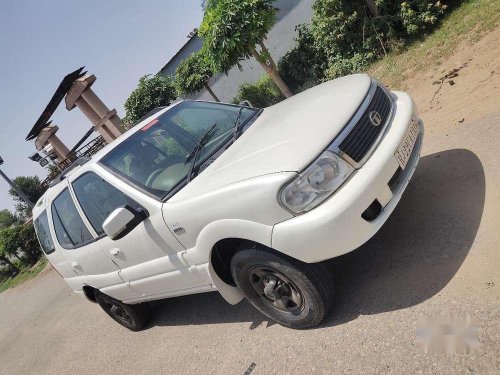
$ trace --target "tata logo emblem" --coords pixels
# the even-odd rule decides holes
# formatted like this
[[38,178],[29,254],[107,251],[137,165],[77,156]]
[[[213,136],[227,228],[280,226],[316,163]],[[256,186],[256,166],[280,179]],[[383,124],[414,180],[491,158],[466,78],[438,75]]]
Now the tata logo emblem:
[[373,126],[376,127],[382,124],[382,118],[381,116],[377,111],[371,111],[369,114],[369,119]]

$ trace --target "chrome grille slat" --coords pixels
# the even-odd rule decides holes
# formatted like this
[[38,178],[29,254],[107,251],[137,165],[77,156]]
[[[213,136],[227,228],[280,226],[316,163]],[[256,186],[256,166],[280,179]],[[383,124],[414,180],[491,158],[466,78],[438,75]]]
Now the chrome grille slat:
[[[367,116],[363,116],[360,120],[355,126],[351,133],[347,136],[344,142],[348,141],[344,148],[349,149],[354,148],[357,143],[358,145],[358,140],[362,137],[365,132],[371,130],[372,126],[370,126],[370,122]],[[381,96],[377,96],[377,91],[376,91],[375,95],[372,100],[369,104],[367,110],[366,108],[366,113],[370,113],[377,104],[376,101],[379,101]],[[377,86],[377,90],[380,89]]]
[[[370,151],[386,126],[391,115],[392,103],[391,99],[383,88],[378,85],[377,86],[370,101],[356,123],[351,130],[339,144],[337,148],[355,162],[359,163]],[[369,114],[373,111],[378,112],[382,119],[381,125],[374,127],[369,118]]]
[[369,140],[372,133],[376,133],[376,128],[375,128],[371,126],[364,126],[364,130],[362,134],[358,137],[357,138],[351,149],[353,151],[350,151],[352,156],[351,156],[354,160],[358,160],[359,156],[358,155],[363,152],[365,148],[365,144],[367,144],[367,140]]
[[366,136],[358,142],[358,144],[354,150],[354,154],[353,159],[355,160],[359,160],[362,158],[364,150],[365,150],[370,147],[370,146],[378,134],[377,128],[370,126]]

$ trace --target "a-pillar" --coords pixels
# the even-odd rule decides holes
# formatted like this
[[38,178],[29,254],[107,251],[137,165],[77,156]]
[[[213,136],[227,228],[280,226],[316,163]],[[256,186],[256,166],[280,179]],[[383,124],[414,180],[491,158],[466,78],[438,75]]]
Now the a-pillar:
[[94,126],[94,130],[98,132],[108,144],[118,137],[123,133],[121,121],[115,109],[109,110],[106,106],[94,92],[91,87],[97,78],[93,75],[87,75],[75,81],[66,96],[65,101],[67,110],[72,110],[75,106],[79,108],[86,117],[91,121]]

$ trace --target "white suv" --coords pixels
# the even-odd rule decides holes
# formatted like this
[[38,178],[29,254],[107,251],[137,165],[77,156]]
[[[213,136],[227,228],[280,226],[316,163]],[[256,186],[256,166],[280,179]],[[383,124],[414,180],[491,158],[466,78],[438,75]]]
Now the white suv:
[[359,74],[341,78],[317,86],[271,107],[263,109],[200,101],[182,101],[164,109],[140,123],[88,160],[80,160],[54,183],[37,203],[34,212],[34,223],[40,243],[48,259],[73,290],[98,303],[114,319],[131,330],[140,330],[151,316],[147,301],[216,290],[230,303],[236,304],[245,296],[254,307],[271,319],[293,328],[313,327],[323,321],[333,302],[333,284],[331,276],[321,262],[356,249],[376,233],[394,209],[418,163],[424,128],[413,100],[404,92],[389,92],[375,80],[366,75]]

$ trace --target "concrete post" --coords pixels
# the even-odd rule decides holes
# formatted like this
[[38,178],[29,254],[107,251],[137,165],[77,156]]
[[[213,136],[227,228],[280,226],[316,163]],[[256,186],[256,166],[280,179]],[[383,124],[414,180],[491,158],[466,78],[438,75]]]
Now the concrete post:
[[121,135],[123,131],[121,120],[114,109],[110,110],[106,106],[94,92],[91,87],[97,78],[93,75],[87,75],[75,81],[65,98],[66,107],[69,111],[77,106],[91,122],[94,126],[94,130],[98,132],[104,139],[107,143],[111,143],[115,139]]
[[70,151],[63,142],[59,139],[57,135],[53,134],[52,134],[47,141],[49,143],[52,145],[55,151],[58,156],[58,161],[60,162],[65,159],[68,155]]
[[35,141],[35,145],[37,150],[39,151],[43,149],[48,145],[51,145],[56,155],[59,162],[65,159],[68,155],[70,151],[66,145],[60,140],[56,134],[59,128],[55,125],[51,125],[41,130]]

